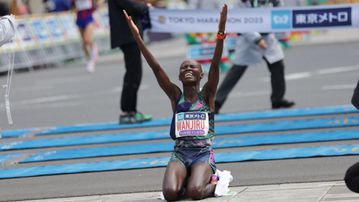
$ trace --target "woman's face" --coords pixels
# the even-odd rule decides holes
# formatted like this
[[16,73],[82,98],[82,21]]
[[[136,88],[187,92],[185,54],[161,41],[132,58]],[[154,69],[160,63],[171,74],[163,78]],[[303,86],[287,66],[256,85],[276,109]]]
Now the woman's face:
[[201,65],[197,62],[193,60],[186,60],[181,64],[179,74],[179,80],[183,82],[183,83],[192,82],[198,83],[202,78],[203,77],[203,73]]

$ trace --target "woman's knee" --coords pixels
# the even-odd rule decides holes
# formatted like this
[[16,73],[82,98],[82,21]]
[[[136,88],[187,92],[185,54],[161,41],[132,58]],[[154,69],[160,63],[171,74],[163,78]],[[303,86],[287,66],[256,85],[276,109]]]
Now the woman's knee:
[[204,187],[200,185],[195,185],[191,184],[193,185],[188,185],[187,188],[187,196],[193,200],[200,200],[204,198]]
[[92,39],[88,38],[84,38],[83,40],[83,44],[86,46],[91,46],[93,42],[92,43]]
[[164,187],[163,188],[163,192],[164,198],[168,201],[173,201],[178,200],[179,196],[180,196],[181,192],[182,191],[180,187],[172,186],[166,186]]

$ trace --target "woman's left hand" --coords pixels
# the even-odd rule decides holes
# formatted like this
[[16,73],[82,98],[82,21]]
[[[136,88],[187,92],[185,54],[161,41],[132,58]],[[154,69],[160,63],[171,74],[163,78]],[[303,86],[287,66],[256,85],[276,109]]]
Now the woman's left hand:
[[225,30],[226,20],[227,22],[227,16],[228,8],[227,4],[223,4],[225,5],[222,8],[222,10],[220,14],[219,26],[219,30],[217,31],[221,32],[224,32]]

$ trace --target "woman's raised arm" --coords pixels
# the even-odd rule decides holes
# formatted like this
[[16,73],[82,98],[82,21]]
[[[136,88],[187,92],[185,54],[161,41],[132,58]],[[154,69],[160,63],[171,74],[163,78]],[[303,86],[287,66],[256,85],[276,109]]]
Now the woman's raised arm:
[[205,86],[206,88],[206,95],[208,99],[214,98],[216,93],[217,87],[219,80],[219,67],[221,60],[223,49],[224,40],[226,36],[225,31],[225,24],[226,26],[228,8],[226,4],[222,7],[222,9],[220,14],[220,18],[218,28],[217,38],[216,45],[209,72],[208,76],[208,80]]
[[145,58],[148,64],[151,68],[155,75],[158,82],[160,86],[171,100],[175,100],[176,99],[177,91],[178,91],[174,84],[173,84],[164,70],[158,62],[150,51],[145,45],[142,38],[141,37],[138,27],[136,25],[132,20],[130,16],[128,16],[127,12],[124,10],[123,12],[126,17],[127,21],[128,24],[135,40],[136,40],[138,46],[141,52]]

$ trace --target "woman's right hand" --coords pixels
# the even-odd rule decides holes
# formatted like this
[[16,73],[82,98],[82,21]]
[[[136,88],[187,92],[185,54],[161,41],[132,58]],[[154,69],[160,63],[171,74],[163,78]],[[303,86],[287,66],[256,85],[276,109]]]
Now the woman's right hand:
[[130,29],[134,37],[135,36],[140,36],[139,30],[135,23],[133,21],[131,17],[131,15],[130,17],[124,9],[123,12],[125,16]]

